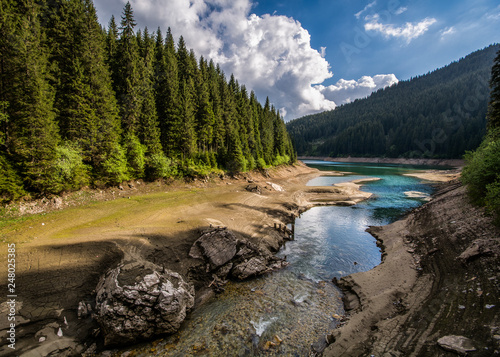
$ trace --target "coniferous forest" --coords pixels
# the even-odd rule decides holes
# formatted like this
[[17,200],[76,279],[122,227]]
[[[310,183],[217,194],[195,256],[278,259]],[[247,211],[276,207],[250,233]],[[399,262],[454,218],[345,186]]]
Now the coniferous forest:
[[204,175],[219,170],[234,172],[251,170],[295,161],[295,154],[282,117],[267,99],[264,105],[231,75],[228,79],[218,65],[201,57],[187,48],[181,35],[176,42],[169,28],[165,33],[159,28],[154,34],[147,29],[137,30],[131,6],[128,2],[119,21],[112,17],[106,30],[100,27],[92,0],[0,0],[0,200],[4,202],[28,195],[56,194],[90,185],[101,187],[139,178],[150,180],[172,177]]
[[358,100],[329,111],[300,118],[286,124],[294,143],[298,154],[305,156],[355,157],[460,158],[469,150],[473,150],[478,147],[486,131],[486,115],[489,97],[489,80],[495,54],[500,46],[496,44],[475,52],[445,67],[377,91],[367,98]]

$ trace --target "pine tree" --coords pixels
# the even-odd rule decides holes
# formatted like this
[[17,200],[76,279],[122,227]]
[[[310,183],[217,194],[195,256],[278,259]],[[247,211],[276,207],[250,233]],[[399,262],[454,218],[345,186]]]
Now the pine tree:
[[261,118],[259,127],[261,136],[261,141],[263,149],[263,157],[267,164],[272,164],[273,160],[274,148],[274,141],[273,132],[274,134],[273,118],[275,117],[275,113],[272,113],[273,109],[270,104],[269,98],[266,98],[266,100]]
[[198,134],[198,150],[204,153],[211,148],[213,136],[214,115],[210,99],[208,85],[209,87],[209,70],[207,64],[202,57],[200,60],[200,64],[196,82],[197,101],[196,122],[196,130]]
[[128,1],[124,8],[121,21],[118,45],[118,57],[116,62],[115,77],[117,80],[115,84],[115,89],[120,110],[121,123],[125,133],[130,133],[136,135],[139,123],[139,119],[142,102],[142,98],[139,93],[142,62],[139,59],[139,50],[134,30],[136,23],[133,17],[133,11]]
[[193,78],[189,78],[183,81],[181,87],[181,96],[180,115],[182,119],[182,134],[180,145],[183,159],[192,159],[196,151],[195,116],[196,112],[195,101],[192,94],[194,90]]
[[[51,61],[55,64],[52,77],[55,79],[57,119],[62,137],[69,143],[65,146],[66,150],[75,150],[83,154],[83,162],[91,166],[95,177],[101,182],[118,182],[128,178],[118,163],[114,169],[110,154],[115,149],[119,151],[120,129],[116,101],[111,85],[111,79],[107,64],[105,37],[98,22],[95,8],[90,0],[72,0],[68,1],[52,0],[52,4],[46,7],[46,15],[49,20],[46,26],[49,47],[53,48]],[[76,176],[70,187],[76,187],[85,178]],[[82,174],[82,170],[74,168]]]
[[142,107],[139,122],[139,131],[138,135],[141,141],[146,147],[149,153],[158,153],[162,151],[160,139],[158,120],[155,101],[154,79],[154,64],[155,44],[154,40],[149,34],[146,27],[143,35],[142,46],[140,53],[144,66],[141,79],[141,95],[143,99]]
[[219,86],[219,78],[223,75],[218,67],[215,66],[212,60],[209,62],[208,73],[208,82],[209,100],[212,104],[212,111],[214,116],[213,125],[212,150],[218,154],[225,148],[225,129],[222,114],[222,104]]
[[60,140],[52,106],[54,98],[53,90],[48,82],[48,56],[44,44],[43,35],[39,20],[40,10],[39,6],[33,1],[2,1],[1,33],[0,46],[2,50],[0,100],[3,104],[4,132],[4,145],[8,154],[12,156],[19,168],[26,188],[39,193],[56,192],[60,191],[60,183],[57,176],[57,146]]
[[[117,64],[116,63],[118,56],[118,28],[116,24],[115,18],[112,14],[108,27],[108,30],[106,34],[106,62],[110,69],[115,68]],[[112,74],[113,84],[117,81],[114,76],[114,72],[110,70]]]
[[180,116],[180,106],[179,83],[177,61],[174,39],[169,27],[165,41],[165,46],[158,46],[158,37],[155,57],[156,79],[156,100],[159,118],[159,124],[161,132],[161,143],[165,153],[168,157],[175,158],[180,156],[181,151],[179,145],[182,135],[182,124]]
[[500,50],[499,50],[495,59],[492,69],[491,73],[490,86],[491,87],[490,100],[488,110],[488,128],[491,132],[495,131],[495,135],[500,136],[500,117]]

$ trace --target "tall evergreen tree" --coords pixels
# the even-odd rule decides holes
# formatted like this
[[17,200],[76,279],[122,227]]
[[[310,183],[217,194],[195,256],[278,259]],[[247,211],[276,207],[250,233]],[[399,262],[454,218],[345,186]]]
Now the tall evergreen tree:
[[7,152],[15,161],[19,167],[26,188],[38,192],[57,192],[60,188],[60,182],[57,176],[57,147],[60,139],[53,109],[54,92],[48,82],[48,56],[44,45],[43,34],[39,19],[41,7],[31,0],[24,1],[3,1],[2,5],[0,46],[2,50],[0,100],[3,104],[4,110],[3,115],[4,121],[3,126],[4,146]]
[[[490,96],[490,100],[488,110],[488,128],[492,131],[495,129],[500,131],[500,50],[498,50],[496,58],[495,58],[491,73],[490,85],[491,89]],[[500,135],[500,133],[496,133],[495,135]]]
[[162,151],[157,113],[155,99],[154,79],[155,71],[154,65],[155,49],[155,43],[153,37],[149,35],[147,28],[146,28],[141,42],[140,55],[142,59],[144,66],[141,79],[141,95],[143,99],[139,122],[139,130],[138,135],[140,140],[146,147],[149,154],[153,153],[157,154]]
[[[119,182],[127,177],[121,162],[114,162],[111,152],[120,153],[120,128],[117,114],[118,111],[106,60],[106,47],[104,35],[98,21],[95,8],[90,0],[51,0],[52,4],[46,7],[46,15],[49,20],[46,26],[49,47],[53,48],[51,60],[55,64],[52,77],[55,78],[57,119],[63,139],[71,143],[66,149],[73,149],[82,152],[84,162],[92,166],[95,175],[102,182]],[[82,177],[76,178],[74,185],[78,185]]]
[[196,84],[197,99],[196,122],[196,129],[198,136],[198,150],[204,153],[211,148],[213,133],[214,115],[211,103],[210,102],[210,98],[208,86],[209,86],[209,79],[208,66],[202,57],[200,60],[200,67],[197,75]]
[[189,78],[183,81],[181,87],[181,98],[180,113],[182,120],[182,135],[180,143],[180,146],[183,159],[192,159],[196,151],[195,115],[196,113],[195,101],[193,97],[194,87],[193,78]]
[[179,145],[182,135],[182,123],[180,115],[180,101],[179,82],[177,58],[174,39],[170,29],[168,27],[164,49],[157,48],[156,63],[160,76],[156,76],[162,81],[157,83],[157,93],[156,97],[157,107],[161,109],[159,122],[161,133],[161,142],[166,155],[173,158],[178,157],[181,151]]

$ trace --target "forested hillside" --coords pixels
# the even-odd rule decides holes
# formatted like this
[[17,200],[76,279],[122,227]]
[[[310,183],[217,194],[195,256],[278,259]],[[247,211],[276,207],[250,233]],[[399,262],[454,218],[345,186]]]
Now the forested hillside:
[[232,76],[228,79],[218,66],[187,49],[182,36],[176,43],[170,29],[164,34],[160,28],[153,34],[147,29],[136,31],[132,8],[127,2],[118,25],[113,17],[106,30],[100,27],[92,0],[0,0],[0,201],[7,201],[31,194],[58,193],[88,185],[102,186],[140,178],[152,180],[174,176],[206,174],[214,170],[243,171],[289,162],[296,159],[283,119],[267,99],[264,106]]
[[330,111],[297,119],[288,123],[287,127],[295,144],[298,155],[327,156],[334,157],[349,156],[461,158],[466,151],[475,149],[480,143],[486,131],[486,114],[489,96],[489,77],[496,51],[500,48],[498,44],[475,52],[456,62],[427,74],[408,80],[378,91],[365,99],[360,99]]

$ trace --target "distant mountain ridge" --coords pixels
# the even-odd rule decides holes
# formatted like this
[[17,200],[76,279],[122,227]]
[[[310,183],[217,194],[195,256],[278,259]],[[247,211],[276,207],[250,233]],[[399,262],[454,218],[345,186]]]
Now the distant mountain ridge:
[[288,123],[287,127],[299,156],[321,156],[340,157],[347,156],[372,157],[459,158],[468,150],[473,150],[479,145],[486,131],[486,114],[489,97],[489,81],[494,58],[500,47],[498,43],[472,53],[465,57],[442,68],[377,91],[370,96],[339,107],[333,110],[296,119]]

